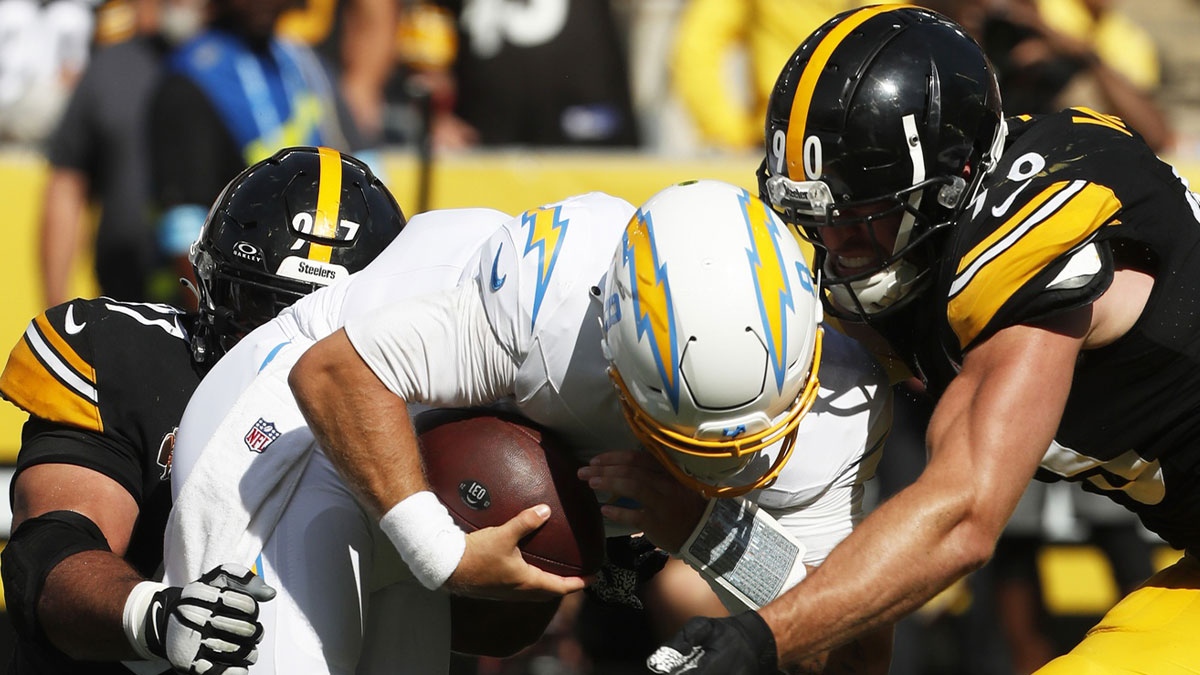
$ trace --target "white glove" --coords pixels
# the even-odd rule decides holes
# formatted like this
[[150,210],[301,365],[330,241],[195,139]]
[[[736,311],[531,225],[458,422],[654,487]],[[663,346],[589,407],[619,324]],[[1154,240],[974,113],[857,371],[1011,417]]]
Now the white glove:
[[263,626],[258,622],[259,604],[274,598],[276,591],[242,565],[222,564],[182,588],[147,582],[138,585],[130,595],[125,608],[125,630],[135,648],[145,658],[161,657],[167,660],[176,672],[191,675],[246,675],[248,666],[257,661],[257,645],[263,636]]

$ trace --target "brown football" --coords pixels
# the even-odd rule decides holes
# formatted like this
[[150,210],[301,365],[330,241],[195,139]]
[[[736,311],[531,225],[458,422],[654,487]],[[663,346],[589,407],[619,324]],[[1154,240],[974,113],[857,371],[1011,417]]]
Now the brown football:
[[603,517],[593,491],[575,475],[578,464],[555,437],[528,420],[492,410],[441,409],[424,412],[415,419],[428,481],[459,526],[466,531],[501,525],[528,507],[545,502],[551,509],[551,516],[543,526],[519,543],[525,559],[532,565],[562,576],[591,575],[598,571],[605,557]]

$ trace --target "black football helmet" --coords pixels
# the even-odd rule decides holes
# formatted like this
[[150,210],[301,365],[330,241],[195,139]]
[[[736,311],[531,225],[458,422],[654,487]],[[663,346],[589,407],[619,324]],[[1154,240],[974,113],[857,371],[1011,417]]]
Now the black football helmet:
[[190,258],[199,288],[199,319],[191,341],[195,361],[210,365],[249,332],[304,295],[364,268],[399,234],[407,220],[388,189],[361,160],[325,147],[290,147],[246,169],[233,179],[217,198],[196,241],[191,245]]
[[[761,196],[816,247],[816,268],[821,272],[826,308],[835,316],[862,321],[899,309],[929,284],[941,235],[965,207],[1002,150],[1004,138],[1000,96],[994,71],[980,47],[959,25],[937,13],[907,5],[883,5],[842,12],[816,30],[794,52],[780,74],[769,101],[765,132],[766,155],[758,173]],[[894,245],[882,245],[869,226],[878,262],[839,276],[822,241],[823,230],[869,223],[900,223]]]

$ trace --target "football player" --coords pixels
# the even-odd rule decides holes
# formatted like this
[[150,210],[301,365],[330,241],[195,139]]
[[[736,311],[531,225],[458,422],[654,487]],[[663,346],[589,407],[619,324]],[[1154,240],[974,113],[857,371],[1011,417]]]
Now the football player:
[[818,247],[825,307],[867,337],[881,338],[938,399],[927,433],[929,461],[918,479],[867,517],[814,574],[750,619],[692,621],[651,660],[654,672],[717,674],[820,670],[823,652],[914,609],[985,562],[1031,478],[1075,481],[1120,503],[1185,556],[1121,600],[1076,647],[1037,673],[1193,673],[1199,668],[1200,588],[1200,314],[1194,308],[1200,276],[1200,202],[1174,168],[1161,161],[1123,120],[1086,108],[1003,120],[995,74],[980,48],[961,27],[937,14],[909,6],[875,6],[837,15],[802,42],[779,76],[766,119],[766,158],[760,174],[762,195]]
[[[251,561],[260,575],[279,591],[277,598],[259,609],[264,631],[255,672],[394,672],[400,663],[404,672],[446,672],[450,651],[442,644],[449,632],[450,597],[421,587],[401,567],[396,553],[371,524],[321,452],[309,452],[311,437],[265,399],[280,394],[285,408],[300,420],[284,380],[272,380],[273,373],[283,372],[308,345],[340,328],[348,320],[372,315],[388,304],[454,286],[484,240],[512,216],[492,209],[466,208],[418,213],[376,261],[347,281],[310,294],[240,341],[202,381],[184,413],[176,447],[172,486],[177,506],[168,525],[165,580],[186,579],[191,568],[208,568],[215,559]],[[254,504],[270,495],[278,480],[288,506],[276,525],[253,525],[275,520],[269,501],[259,509]],[[226,498],[237,498],[237,509],[213,508]],[[234,434],[228,439],[212,439],[220,431]],[[236,420],[247,413],[255,417],[243,424]],[[224,486],[237,483],[244,488],[230,492]]]
[[[494,226],[457,280],[418,296],[399,278],[369,282],[383,258],[354,279],[347,293],[391,294],[392,300],[355,315],[314,345],[282,344],[302,331],[282,331],[274,343],[252,334],[217,369],[254,349],[242,371],[259,373],[251,382],[231,372],[225,412],[192,414],[217,372],[205,380],[182,425],[180,455],[192,438],[209,439],[181,486],[180,502],[168,531],[167,577],[185,578],[216,560],[263,560],[262,569],[281,596],[263,611],[272,614],[258,667],[275,658],[269,673],[343,673],[359,654],[376,655],[379,648],[354,619],[377,615],[375,590],[394,569],[378,555],[399,553],[407,603],[387,616],[393,661],[416,673],[444,669],[450,641],[443,591],[483,598],[553,598],[584,588],[583,578],[555,576],[523,562],[516,543],[548,518],[545,506],[530,508],[503,526],[463,534],[424,481],[409,405],[449,407],[501,404],[562,435],[583,462],[604,452],[652,448],[652,463],[685,489],[677,527],[688,541],[673,542],[735,608],[758,607],[804,576],[852,527],[861,514],[862,483],[871,476],[890,421],[890,389],[878,364],[854,341],[819,328],[820,308],[809,269],[794,238],[767,205],[741,188],[711,180],[669,186],[638,209],[618,198],[595,192],[532,209]],[[244,452],[245,440],[261,419],[271,422],[273,438],[261,454]],[[299,320],[325,293],[319,292],[280,315]],[[203,486],[231,483],[252,487],[225,499]],[[414,271],[439,259],[431,252],[412,262]],[[631,532],[614,521],[611,535]],[[397,243],[415,231],[416,217]]]
[[152,672],[171,667],[186,673],[245,673],[260,637],[256,606],[274,592],[246,568],[220,564],[175,587],[151,581],[161,568],[163,534],[171,504],[169,482],[175,433],[187,400],[203,375],[240,337],[310,291],[349,276],[375,257],[404,227],[405,217],[384,185],[358,159],[324,148],[289,148],[245,170],[231,181],[216,201],[190,254],[197,278],[200,312],[194,316],[167,305],[79,299],[51,308],[33,320],[11,354],[0,381],[2,396],[28,412],[12,490],[13,533],[3,553],[3,582],[8,611],[19,636],[10,673],[127,673],[121,660],[153,659]]

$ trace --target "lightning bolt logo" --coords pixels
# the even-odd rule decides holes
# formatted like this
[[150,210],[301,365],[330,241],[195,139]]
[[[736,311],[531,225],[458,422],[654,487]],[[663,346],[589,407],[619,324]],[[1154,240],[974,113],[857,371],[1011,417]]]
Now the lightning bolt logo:
[[748,192],[743,191],[740,200],[750,243],[747,254],[751,272],[755,282],[763,329],[778,391],[782,391],[786,366],[787,322],[788,310],[794,310],[794,304],[791,287],[778,241],[780,235],[776,221],[770,216],[764,203],[750,197]]
[[665,264],[660,263],[653,237],[651,216],[639,210],[627,225],[623,240],[624,263],[630,271],[630,285],[639,342],[644,336],[653,353],[663,384],[674,409],[678,412],[679,400],[679,375],[677,369],[679,361],[678,337],[676,333],[673,302]]
[[531,327],[536,324],[538,314],[556,264],[561,242],[565,237],[569,221],[561,219],[561,205],[549,209],[541,208],[528,211],[522,215],[522,227],[528,228],[528,236],[523,255],[527,255],[535,250],[539,253],[534,301],[531,319]]

